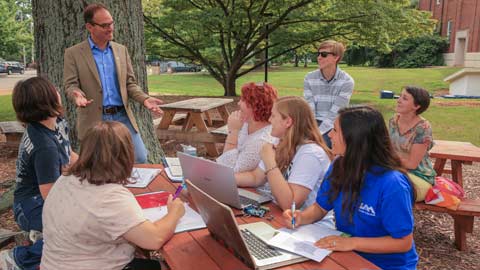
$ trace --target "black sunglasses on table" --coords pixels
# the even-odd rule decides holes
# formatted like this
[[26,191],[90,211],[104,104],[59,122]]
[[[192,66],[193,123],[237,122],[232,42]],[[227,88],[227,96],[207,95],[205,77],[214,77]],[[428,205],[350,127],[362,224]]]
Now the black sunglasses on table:
[[334,55],[336,55],[332,52],[322,51],[321,52],[317,52],[317,57],[322,56],[320,57],[326,58],[329,54]]

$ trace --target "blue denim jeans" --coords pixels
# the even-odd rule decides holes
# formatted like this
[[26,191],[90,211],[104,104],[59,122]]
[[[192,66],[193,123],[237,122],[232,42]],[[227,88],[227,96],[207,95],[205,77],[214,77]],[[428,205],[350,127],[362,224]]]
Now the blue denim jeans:
[[331,149],[332,147],[332,145],[330,137],[328,135],[331,130],[328,131],[324,134],[322,136],[327,146]]
[[[39,195],[14,203],[13,207],[15,220],[21,229],[27,232],[31,230],[43,231],[42,220],[43,199],[40,194]],[[13,249],[13,256],[16,263],[21,269],[28,270],[35,270],[39,269],[41,259],[43,244],[43,239],[37,241],[30,246],[18,246]]]
[[104,113],[102,117],[103,121],[117,121],[122,123],[127,126],[131,134],[134,146],[135,156],[135,163],[147,163],[147,157],[148,153],[145,146],[143,141],[139,133],[135,131],[124,109],[116,113],[108,115]]
[[[330,139],[328,135],[331,130],[331,129],[329,130],[324,134],[322,136],[325,143],[330,149],[332,148],[332,144]],[[322,123],[322,121],[317,119],[316,120],[318,126],[319,128]]]

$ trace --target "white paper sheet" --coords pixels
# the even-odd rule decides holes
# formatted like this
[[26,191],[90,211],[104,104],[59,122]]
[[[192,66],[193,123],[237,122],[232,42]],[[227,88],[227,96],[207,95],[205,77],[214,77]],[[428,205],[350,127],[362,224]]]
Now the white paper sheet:
[[[196,212],[185,202],[185,214],[179,221],[176,226],[175,233],[203,228],[207,227],[200,215]],[[153,222],[162,218],[167,214],[167,208],[168,207],[164,206],[159,207],[144,209],[143,210],[144,217]]]
[[279,229],[279,231],[285,232],[292,235],[294,237],[301,240],[310,242],[314,243],[320,239],[330,235],[342,235],[343,233],[339,231],[329,228],[322,224],[317,224],[313,224],[303,225],[293,230],[292,229],[284,228]]
[[298,239],[285,232],[278,232],[278,234],[269,240],[268,243],[270,245],[308,258],[314,260],[318,262],[322,261],[326,257],[332,252],[330,250],[322,249],[315,246],[312,242],[304,241]]
[[147,187],[150,183],[161,171],[161,169],[143,168],[133,168],[131,176],[129,180],[135,183],[130,184],[127,184],[126,187],[135,188],[143,188]]
[[292,229],[284,228],[279,229],[277,234],[266,243],[270,245],[308,258],[319,262],[332,252],[329,250],[319,248],[314,245],[315,242],[324,237],[331,235],[345,235],[342,232],[332,229],[321,223],[316,223],[314,224],[303,225],[293,230]]

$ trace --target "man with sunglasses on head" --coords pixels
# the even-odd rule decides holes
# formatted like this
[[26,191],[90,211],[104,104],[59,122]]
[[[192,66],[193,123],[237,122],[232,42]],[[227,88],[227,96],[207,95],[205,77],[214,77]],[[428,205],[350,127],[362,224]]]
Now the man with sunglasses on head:
[[327,40],[320,44],[317,57],[319,69],[311,72],[307,74],[304,80],[304,97],[309,104],[313,111],[323,138],[327,145],[331,148],[331,142],[328,134],[333,127],[334,121],[340,108],[348,106],[353,91],[354,83],[353,78],[348,74],[339,68],[338,64],[344,55],[345,48],[343,44],[339,42],[331,40]]
[[158,105],[164,103],[159,99],[153,98],[143,92],[137,84],[133,70],[130,57],[126,47],[113,41],[114,21],[106,6],[97,3],[88,5],[84,10],[83,14],[86,28],[89,33],[88,39],[65,50],[64,61],[64,86],[67,97],[77,105],[77,126],[78,136],[81,141],[88,129],[100,121],[116,121],[121,122],[127,126],[131,134],[135,150],[135,163],[147,163],[147,151],[139,132],[138,126],[128,102],[130,98],[140,103],[153,112],[162,113]]

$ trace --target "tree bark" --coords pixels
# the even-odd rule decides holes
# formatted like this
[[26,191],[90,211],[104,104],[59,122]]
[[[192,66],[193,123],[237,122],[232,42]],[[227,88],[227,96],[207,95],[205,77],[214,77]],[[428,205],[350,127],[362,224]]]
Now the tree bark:
[[[138,85],[148,94],[146,70],[144,61],[145,49],[143,17],[141,0],[105,0],[101,1],[71,0],[32,0],[32,10],[34,22],[34,31],[37,68],[37,74],[47,77],[52,83],[62,90],[62,99],[65,105],[66,117],[69,123],[70,131],[70,139],[75,150],[79,145],[76,127],[76,117],[75,105],[66,99],[63,89],[63,58],[65,49],[86,39],[87,35],[83,18],[83,7],[90,3],[100,2],[107,6],[115,21],[114,40],[124,45],[128,48]],[[149,162],[158,163],[164,154],[153,129],[153,124],[150,112],[141,104],[130,101],[145,145],[149,152]]]
[[236,89],[235,91],[236,85],[236,72],[232,73],[228,73],[227,75],[225,84],[223,85],[224,87],[224,96],[236,96]]
[[294,67],[298,67],[299,62],[299,58],[297,54],[295,52],[294,57]]

